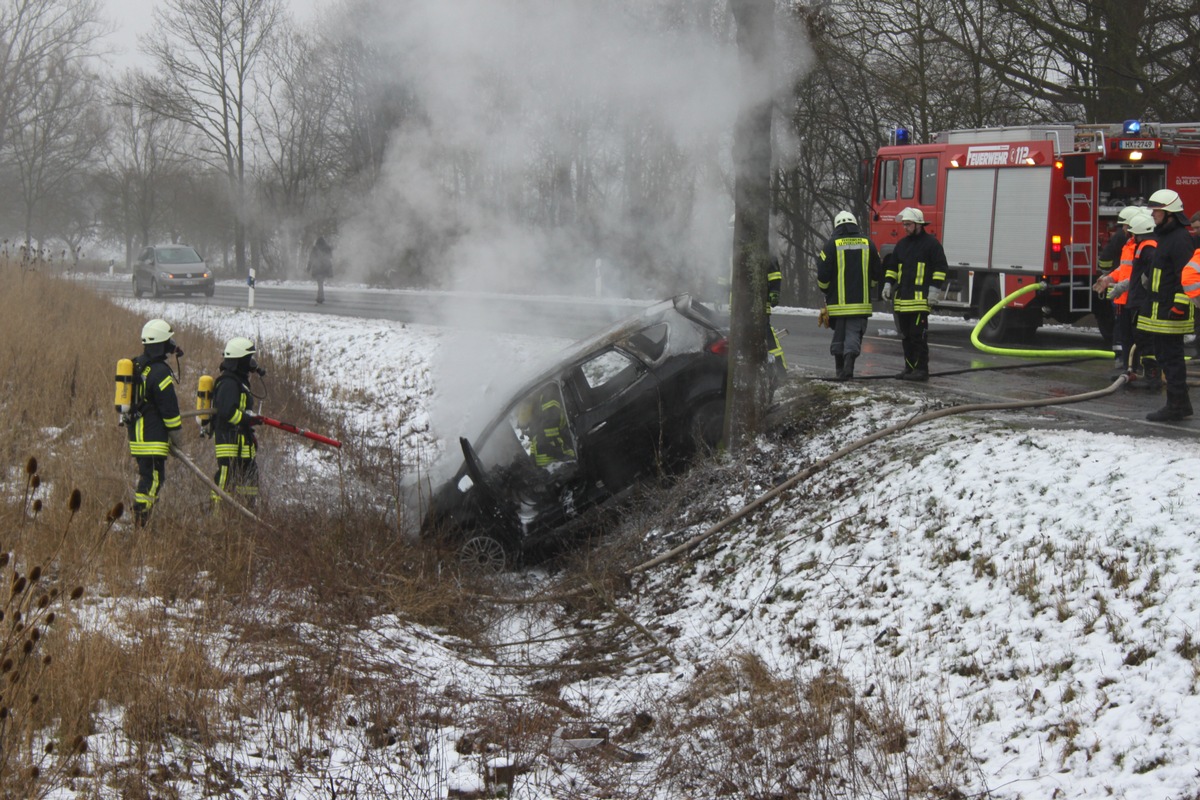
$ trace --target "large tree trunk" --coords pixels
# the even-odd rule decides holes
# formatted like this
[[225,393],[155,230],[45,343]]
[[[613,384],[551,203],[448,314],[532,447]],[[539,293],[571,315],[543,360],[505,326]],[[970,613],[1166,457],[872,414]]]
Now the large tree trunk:
[[768,400],[768,379],[766,368],[768,321],[767,306],[767,273],[769,266],[769,232],[772,96],[771,66],[774,47],[774,0],[733,0],[730,7],[737,25],[740,95],[742,99],[733,140],[735,219],[732,259],[731,330],[725,436],[727,448],[733,453],[745,445],[759,432]]

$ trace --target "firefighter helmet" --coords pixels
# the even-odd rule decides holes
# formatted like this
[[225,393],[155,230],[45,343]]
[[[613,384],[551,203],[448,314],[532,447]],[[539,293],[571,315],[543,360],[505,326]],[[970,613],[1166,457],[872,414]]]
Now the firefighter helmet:
[[1153,218],[1150,214],[1140,211],[1128,221],[1131,232],[1136,235],[1146,235],[1152,233],[1155,228],[1155,223]]
[[1129,225],[1132,218],[1141,212],[1142,210],[1139,206],[1133,205],[1122,208],[1118,215],[1117,219],[1119,224]]
[[912,207],[905,207],[897,216],[897,220],[901,222],[912,222],[919,225],[923,225],[927,224],[922,211],[920,209]]
[[159,319],[152,319],[145,324],[142,330],[141,337],[142,344],[149,344],[164,343],[169,341],[173,335],[173,331],[171,327],[165,320]]
[[843,210],[838,212],[835,216],[833,222],[834,226],[837,227],[846,224],[857,225],[857,219],[851,212]]
[[253,355],[257,352],[254,343],[249,339],[245,337],[235,337],[227,341],[224,352],[224,357],[228,359],[237,359]]
[[1148,205],[1155,210],[1162,210],[1169,213],[1183,212],[1183,203],[1178,193],[1173,190],[1166,189],[1162,189],[1153,193],[1149,198]]

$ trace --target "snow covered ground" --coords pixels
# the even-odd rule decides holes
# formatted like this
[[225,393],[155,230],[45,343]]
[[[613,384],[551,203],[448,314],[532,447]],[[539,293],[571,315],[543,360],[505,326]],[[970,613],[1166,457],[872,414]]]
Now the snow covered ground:
[[[777,674],[806,678],[837,672],[864,699],[890,697],[912,748],[931,753],[951,745],[965,760],[946,766],[962,795],[1004,798],[1192,798],[1200,796],[1200,569],[1195,477],[1200,475],[1200,443],[1032,429],[1016,414],[942,418],[857,450],[737,528],[715,537],[716,550],[693,562],[667,565],[636,581],[624,607],[674,655],[611,676],[565,679],[557,690],[564,703],[616,728],[640,710],[669,701],[704,670],[725,659],[751,653]],[[447,371],[460,334],[453,330],[319,315],[240,310],[153,301],[124,301],[146,317],[163,315],[176,327],[182,345],[190,329],[253,337],[264,351],[293,346],[311,352],[316,374],[336,376],[321,401],[359,419],[357,426],[433,454],[483,422],[463,413],[449,396],[465,387],[504,382],[566,343],[505,335],[464,374]],[[674,525],[663,523],[649,533],[651,545],[665,550],[768,489],[774,476],[794,474],[847,443],[947,400],[924,387],[851,384],[826,387],[830,401],[851,411],[836,427],[783,444],[764,438],[757,461],[767,466],[707,508],[688,509]],[[481,697],[529,695],[528,672],[489,668],[482,653],[468,659],[437,631],[416,630],[402,619],[387,617],[360,634],[359,646],[377,663],[395,662],[428,679],[428,691],[457,689],[462,715]],[[435,745],[387,787],[377,772],[360,797],[438,796],[481,788],[488,754],[461,754],[453,745],[464,730],[451,723],[434,733]],[[570,753],[548,762],[543,755],[514,784],[515,797],[604,796],[582,789]],[[329,772],[348,778],[366,773],[360,729],[312,731],[330,749]],[[627,768],[629,780],[645,780],[666,744],[650,732],[630,746],[650,758]],[[555,648],[530,645],[523,656],[533,663],[551,659]],[[328,797],[315,777],[307,790],[296,783],[292,797]],[[252,742],[231,760],[249,762],[264,745]],[[370,757],[408,763],[402,753],[384,750]],[[656,796],[681,796],[668,784]],[[904,796],[878,789],[869,796]]]

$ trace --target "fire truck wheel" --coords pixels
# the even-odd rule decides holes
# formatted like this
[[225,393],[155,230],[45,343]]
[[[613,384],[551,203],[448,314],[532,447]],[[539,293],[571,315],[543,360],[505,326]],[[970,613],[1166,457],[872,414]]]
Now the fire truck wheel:
[[[1014,323],[1014,313],[1007,309],[1002,309],[989,320],[982,330],[980,335],[985,341],[998,342],[1003,342],[1013,337],[1017,327]],[[984,315],[1002,300],[998,285],[991,281],[983,290],[981,297],[980,310]]]

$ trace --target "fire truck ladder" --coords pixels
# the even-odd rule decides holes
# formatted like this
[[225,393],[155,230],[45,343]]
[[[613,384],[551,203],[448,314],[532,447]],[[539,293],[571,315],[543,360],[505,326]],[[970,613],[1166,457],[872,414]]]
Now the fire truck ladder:
[[1068,177],[1069,190],[1067,196],[1070,221],[1070,240],[1064,249],[1067,254],[1071,285],[1069,305],[1072,312],[1087,312],[1092,310],[1092,293],[1091,289],[1094,260],[1093,252],[1095,245],[1096,184],[1092,177]]

